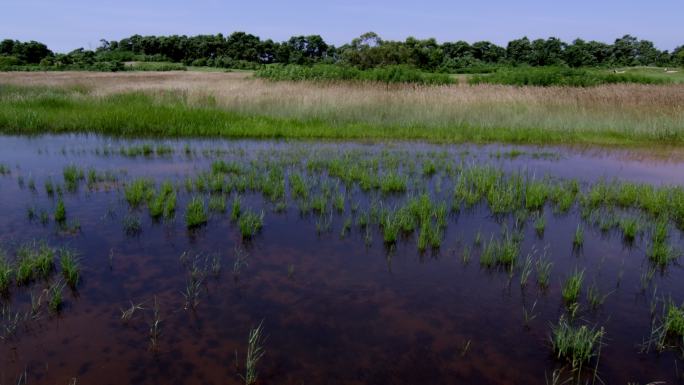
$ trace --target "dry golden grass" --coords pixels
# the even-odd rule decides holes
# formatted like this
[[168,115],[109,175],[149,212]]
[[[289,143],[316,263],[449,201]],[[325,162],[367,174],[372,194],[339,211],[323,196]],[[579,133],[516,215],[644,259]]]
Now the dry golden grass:
[[675,132],[678,136],[684,129],[684,84],[658,85],[619,84],[585,88],[545,87],[521,87],[490,85],[466,85],[430,86],[341,83],[274,82],[252,78],[250,73],[242,72],[223,73],[217,72],[143,72],[106,73],[84,72],[0,73],[0,84],[56,86],[83,86],[91,90],[90,95],[104,96],[119,93],[138,91],[154,94],[169,92],[182,93],[190,104],[204,105],[209,104],[234,112],[281,118],[316,119],[336,123],[357,123],[393,126],[448,127],[462,125],[480,128],[484,130],[505,127],[511,129],[543,128],[558,133],[569,131],[576,133],[602,131],[619,133],[632,132],[640,135],[667,136]]

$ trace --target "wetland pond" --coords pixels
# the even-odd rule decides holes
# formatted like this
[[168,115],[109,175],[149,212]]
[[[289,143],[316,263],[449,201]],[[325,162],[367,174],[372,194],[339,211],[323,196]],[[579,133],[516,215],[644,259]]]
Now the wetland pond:
[[83,135],[26,137],[0,136],[0,304],[0,384],[454,384],[639,383],[683,381],[684,275],[678,263],[684,225],[684,164],[680,157],[649,158],[623,150],[584,150],[549,147],[261,141],[193,140],[129,140]]

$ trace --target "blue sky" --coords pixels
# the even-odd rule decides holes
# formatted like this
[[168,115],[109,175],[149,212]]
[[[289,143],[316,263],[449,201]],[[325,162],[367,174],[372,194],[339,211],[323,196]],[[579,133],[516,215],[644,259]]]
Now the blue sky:
[[65,52],[78,47],[96,48],[101,38],[116,40],[136,33],[147,35],[231,33],[239,30],[280,41],[299,34],[321,34],[326,41],[340,45],[367,31],[374,31],[384,38],[404,40],[408,35],[419,38],[436,37],[439,42],[461,40],[469,41],[488,40],[502,45],[512,39],[524,36],[535,38],[554,36],[570,41],[577,37],[608,42],[627,33],[653,41],[658,48],[671,50],[684,42],[684,0],[623,1],[607,0],[543,1],[521,0],[455,1],[438,0],[409,1],[399,0],[365,1],[285,0],[277,1],[163,0],[3,0],[0,6],[0,39],[38,40],[47,43],[50,48],[59,52]]

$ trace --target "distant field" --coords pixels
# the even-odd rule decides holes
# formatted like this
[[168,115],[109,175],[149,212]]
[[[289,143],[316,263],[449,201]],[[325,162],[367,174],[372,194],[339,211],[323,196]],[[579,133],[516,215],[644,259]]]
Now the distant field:
[[[409,139],[451,143],[460,142],[559,143],[619,145],[684,144],[684,84],[653,85],[627,84],[604,85],[588,88],[558,87],[516,87],[484,84],[471,86],[466,84],[434,86],[398,84],[279,82],[254,79],[249,72],[120,72],[119,73],[63,72],[0,73],[0,131],[7,133],[96,132],[115,135],[151,136],[210,136],[266,138],[381,139]],[[630,70],[657,76],[682,77],[680,73],[660,74],[648,67]]]

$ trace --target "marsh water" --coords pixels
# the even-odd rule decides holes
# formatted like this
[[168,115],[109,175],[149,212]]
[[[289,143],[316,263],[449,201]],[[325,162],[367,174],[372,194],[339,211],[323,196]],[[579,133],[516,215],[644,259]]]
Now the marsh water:
[[[82,274],[75,290],[64,287],[64,303],[57,312],[40,305],[35,316],[27,316],[37,297],[60,277],[57,258],[53,276],[22,285],[13,284],[2,300],[6,314],[19,314],[15,331],[4,333],[0,346],[0,384],[243,384],[249,331],[262,324],[264,356],[256,364],[258,384],[549,384],[554,372],[564,378],[575,375],[567,363],[555,355],[550,344],[551,327],[570,312],[560,295],[563,281],[574,271],[584,271],[583,290],[571,322],[605,330],[598,353],[580,376],[580,381],[613,384],[681,381],[684,367],[677,347],[659,352],[647,346],[663,297],[680,304],[684,299],[684,273],[677,263],[654,269],[648,258],[649,232],[647,224],[631,243],[615,228],[602,229],[582,216],[578,202],[561,214],[547,201],[538,213],[494,215],[484,200],[466,208],[453,203],[454,187],[462,168],[488,165],[509,174],[518,173],[541,180],[577,180],[582,190],[602,181],[629,181],[657,186],[684,185],[684,162],[676,156],[646,157],[623,150],[588,150],[549,147],[305,142],[198,140],[127,140],[93,136],[0,137],[0,162],[7,170],[0,178],[0,245],[10,261],[21,244],[39,239],[54,248],[68,247],[77,252]],[[359,225],[359,219],[376,207],[394,207],[410,197],[422,194],[450,206],[439,246],[418,250],[418,232],[406,233],[389,246],[377,224]],[[210,172],[216,160],[252,168],[258,176],[276,167],[284,172],[285,194],[272,199],[257,188],[197,187],[196,177]],[[407,184],[402,192],[384,191],[341,181],[328,169],[315,166],[339,158],[344,167],[377,163],[380,175],[390,163]],[[138,178],[148,178],[157,186],[171,180],[178,195],[174,216],[152,219],[145,204],[133,208],[125,199],[125,188]],[[521,233],[517,266],[488,268],[480,264],[478,242],[500,237],[504,228]],[[289,175],[297,171],[309,181],[312,193],[328,189],[345,201],[333,209],[332,198],[320,212],[308,209],[302,199],[294,199]],[[212,196],[224,198],[228,209],[209,211],[207,224],[189,229],[184,218],[187,203],[196,196],[208,203]],[[263,227],[251,237],[243,237],[229,207],[239,194],[243,208],[263,213]],[[521,266],[526,256],[547,258],[552,264],[548,288],[537,286],[533,270],[527,285],[521,285]],[[109,177],[82,180],[75,190],[46,194],[45,182],[64,185],[63,172],[68,165]],[[210,265],[190,306],[187,297],[189,269]],[[67,224],[59,224],[52,218],[60,193],[66,209]],[[606,298],[598,307],[590,306],[585,296],[590,285]],[[684,248],[680,231],[672,224],[668,243],[675,249]],[[573,247],[573,238],[579,223],[585,231],[582,247]],[[534,215],[545,217],[546,226],[541,234],[533,228]],[[421,173],[423,163],[435,161],[435,172]],[[132,304],[141,306],[128,318],[121,316]],[[134,217],[140,226],[131,230],[123,223]],[[153,344],[150,330],[155,321],[159,321]]]

